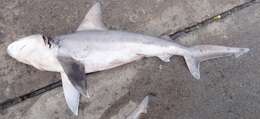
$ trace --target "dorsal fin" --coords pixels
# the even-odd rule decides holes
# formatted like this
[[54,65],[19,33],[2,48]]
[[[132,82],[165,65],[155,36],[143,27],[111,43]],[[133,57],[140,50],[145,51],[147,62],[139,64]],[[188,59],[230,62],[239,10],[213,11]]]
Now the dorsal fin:
[[101,6],[100,2],[98,2],[93,5],[85,16],[83,20],[77,29],[77,31],[90,30],[105,30],[107,29],[104,25],[102,21],[102,13]]

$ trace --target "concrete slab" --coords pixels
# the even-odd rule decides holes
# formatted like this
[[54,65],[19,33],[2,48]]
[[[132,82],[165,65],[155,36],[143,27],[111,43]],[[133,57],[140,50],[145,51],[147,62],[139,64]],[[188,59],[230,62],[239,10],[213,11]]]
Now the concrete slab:
[[[152,103],[147,118],[195,118],[217,118],[217,116],[236,118],[235,112],[250,114],[250,116],[255,117],[258,106],[254,107],[255,111],[249,109],[257,101],[253,94],[243,90],[240,86],[241,82],[249,91],[254,90],[257,92],[257,86],[258,66],[253,64],[258,63],[257,56],[257,45],[258,41],[254,39],[258,37],[256,25],[251,25],[247,23],[257,24],[259,20],[257,16],[257,8],[253,7],[245,13],[234,15],[231,20],[220,22],[219,25],[211,25],[204,29],[182,38],[181,42],[188,44],[195,44],[206,43],[248,47],[249,46],[253,48],[253,52],[248,55],[250,59],[245,56],[240,59],[227,58],[210,62],[202,63],[202,81],[193,81],[181,58],[173,58],[172,63],[164,63],[154,58],[145,59],[137,62],[107,71],[92,75],[90,75],[89,87],[92,98],[88,99],[82,98],[81,111],[78,118],[100,119],[106,119],[115,116],[120,110],[128,104],[130,100],[139,104],[143,97],[149,93],[153,93],[159,99]],[[1,78],[0,83],[1,87],[0,94],[4,95],[1,100],[20,95],[59,79],[55,73],[41,72],[30,67],[16,62],[6,55],[5,50],[6,46],[17,38],[23,36],[38,32],[53,35],[72,32],[83,17],[93,1],[71,1],[67,0],[43,1],[23,0],[18,2],[8,1],[4,1],[0,11],[3,16],[0,23],[5,31],[1,31],[4,40],[0,42],[1,48],[0,53],[2,57],[0,68]],[[240,4],[245,1],[233,0],[225,0],[221,2],[213,2],[209,0],[204,0],[199,2],[162,0],[152,1],[141,0],[135,1],[130,0],[120,1],[103,1],[104,17],[105,22],[110,28],[117,29],[125,29],[129,31],[140,32],[153,35],[158,35],[165,32],[173,32],[179,29]],[[54,118],[75,118],[66,106],[61,89],[57,89],[45,94],[38,99],[32,99],[9,109],[1,114],[0,118]],[[249,73],[246,71],[253,71],[246,75],[241,76],[241,73]],[[252,103],[239,103],[248,100]],[[252,42],[246,42],[242,38],[248,41],[252,37]],[[232,103],[228,102],[232,96]],[[249,19],[245,17],[238,17],[247,15]],[[248,80],[244,80],[249,77],[253,79]],[[232,34],[227,37],[226,34]],[[250,110],[247,112],[242,110]]]
[[[105,18],[105,23],[114,28],[118,29],[122,29],[135,32],[142,32],[154,36],[158,36],[164,33],[173,33],[180,29],[201,21],[205,19],[230,9],[235,6],[243,3],[249,0],[217,0],[219,1],[211,0],[200,0],[198,1],[182,0],[127,0],[123,1],[119,0],[112,0],[114,1],[104,2],[106,6],[112,6],[110,7],[105,7],[104,14]],[[112,15],[114,17],[108,17]]]

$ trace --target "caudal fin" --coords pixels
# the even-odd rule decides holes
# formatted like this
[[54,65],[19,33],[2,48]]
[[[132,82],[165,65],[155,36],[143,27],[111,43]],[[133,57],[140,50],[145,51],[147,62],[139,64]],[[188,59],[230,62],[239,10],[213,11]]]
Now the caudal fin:
[[200,66],[200,62],[211,59],[228,56],[235,55],[233,56],[238,57],[249,51],[249,49],[248,48],[244,48],[226,47],[221,46],[207,45],[199,45],[197,46],[196,46],[189,48],[190,54],[185,56],[184,57],[186,61],[186,63],[191,73],[196,79],[200,79],[200,72],[199,70]]

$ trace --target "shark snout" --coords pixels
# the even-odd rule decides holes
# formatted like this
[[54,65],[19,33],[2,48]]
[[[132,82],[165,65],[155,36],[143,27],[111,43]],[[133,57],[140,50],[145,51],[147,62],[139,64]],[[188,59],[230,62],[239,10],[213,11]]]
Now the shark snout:
[[9,46],[8,44],[7,50],[7,54],[12,57],[15,58],[16,55],[17,57],[18,51],[18,50],[15,46],[16,42],[11,43]]
[[[32,51],[34,50],[34,46],[39,46],[40,43],[41,45],[43,41],[42,36],[43,35],[37,34],[33,35],[31,35],[17,40],[12,43],[7,47],[7,51],[8,55],[9,55],[14,58],[17,58],[19,54],[20,55],[24,54],[28,51]],[[28,50],[25,50],[26,49]]]
[[12,43],[9,45],[8,44],[7,50],[7,54],[11,56],[12,57],[17,59],[20,54],[21,56],[21,52],[22,54],[27,45],[26,42],[21,41],[23,40],[19,40],[17,41],[16,41]]

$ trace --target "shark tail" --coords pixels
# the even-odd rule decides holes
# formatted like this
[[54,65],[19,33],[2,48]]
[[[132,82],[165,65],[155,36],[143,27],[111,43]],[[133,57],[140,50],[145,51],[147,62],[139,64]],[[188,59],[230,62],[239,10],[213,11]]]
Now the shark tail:
[[205,61],[211,59],[228,56],[232,56],[233,55],[236,57],[238,57],[249,51],[249,49],[247,48],[241,48],[229,47],[210,45],[199,45],[197,46],[196,46],[188,48],[189,52],[187,56],[186,54],[184,57],[189,70],[195,79],[200,79],[200,72],[199,68],[200,66],[200,62]]

